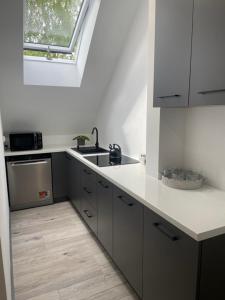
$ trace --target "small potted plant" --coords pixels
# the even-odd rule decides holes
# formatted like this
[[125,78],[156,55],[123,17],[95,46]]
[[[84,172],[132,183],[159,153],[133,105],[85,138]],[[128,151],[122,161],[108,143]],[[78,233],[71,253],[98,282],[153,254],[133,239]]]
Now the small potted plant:
[[79,149],[80,146],[84,146],[86,141],[90,141],[90,139],[86,136],[82,135],[78,135],[80,136],[76,136],[76,137],[72,139],[77,141],[77,146]]

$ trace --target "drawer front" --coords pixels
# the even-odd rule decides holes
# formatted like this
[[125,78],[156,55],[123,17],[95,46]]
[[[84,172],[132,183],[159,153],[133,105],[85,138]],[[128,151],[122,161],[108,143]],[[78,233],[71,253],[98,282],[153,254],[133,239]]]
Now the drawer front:
[[97,235],[97,213],[95,209],[91,206],[88,200],[84,199],[82,202],[82,210],[81,215],[82,213],[83,218],[91,230]]
[[83,166],[82,169],[82,190],[84,198],[88,201],[93,208],[93,209],[97,209],[96,192],[96,173],[89,168],[85,166]]
[[127,194],[116,188],[114,188],[113,193],[113,258],[116,263],[127,279],[131,285],[141,297],[142,294],[142,264],[143,250],[142,246],[143,242],[143,208],[141,204]]
[[144,214],[144,248],[143,269],[143,296],[144,300],[154,299],[161,300],[196,300],[198,263],[199,245],[198,243],[159,216],[145,207]]
[[98,222],[98,238],[101,243],[110,255],[112,255],[112,222],[113,210],[112,189],[112,185],[106,180],[99,176],[97,176],[97,190]]

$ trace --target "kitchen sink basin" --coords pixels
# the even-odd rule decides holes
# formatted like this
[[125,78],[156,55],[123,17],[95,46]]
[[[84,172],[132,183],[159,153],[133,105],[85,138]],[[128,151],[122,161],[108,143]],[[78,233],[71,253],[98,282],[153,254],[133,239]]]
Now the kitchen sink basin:
[[81,147],[77,148],[73,148],[71,149],[83,155],[93,154],[108,153],[109,151],[103,148],[97,147],[99,148],[93,147]]

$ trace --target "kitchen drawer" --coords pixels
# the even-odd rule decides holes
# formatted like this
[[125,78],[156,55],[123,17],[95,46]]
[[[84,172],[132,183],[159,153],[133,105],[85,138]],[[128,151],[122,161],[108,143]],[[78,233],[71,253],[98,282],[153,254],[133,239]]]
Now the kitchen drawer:
[[97,210],[96,191],[96,173],[89,168],[85,166],[82,166],[82,189],[84,198],[88,201],[93,208],[93,209]]
[[101,243],[108,253],[112,256],[112,227],[113,207],[113,201],[112,196],[113,188],[112,184],[103,178],[99,176],[97,176],[97,195],[98,217],[98,238]]
[[152,299],[156,300],[196,300],[198,266],[199,248],[199,244],[184,233],[147,208],[144,208],[144,247],[143,270],[143,299],[146,300]]
[[82,204],[82,214],[83,218],[92,231],[97,235],[97,211],[92,207],[87,199],[83,199]]

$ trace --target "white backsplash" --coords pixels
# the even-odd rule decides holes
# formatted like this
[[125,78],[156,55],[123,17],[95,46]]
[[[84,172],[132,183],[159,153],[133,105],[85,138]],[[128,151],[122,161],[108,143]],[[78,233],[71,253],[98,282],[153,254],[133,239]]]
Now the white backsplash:
[[43,145],[46,146],[57,145],[61,145],[76,146],[76,141],[73,141],[73,138],[79,135],[84,135],[89,137],[90,138],[90,142],[86,142],[87,145],[94,144],[95,138],[95,136],[93,136],[90,134],[78,134],[76,133],[72,135],[43,135]]

